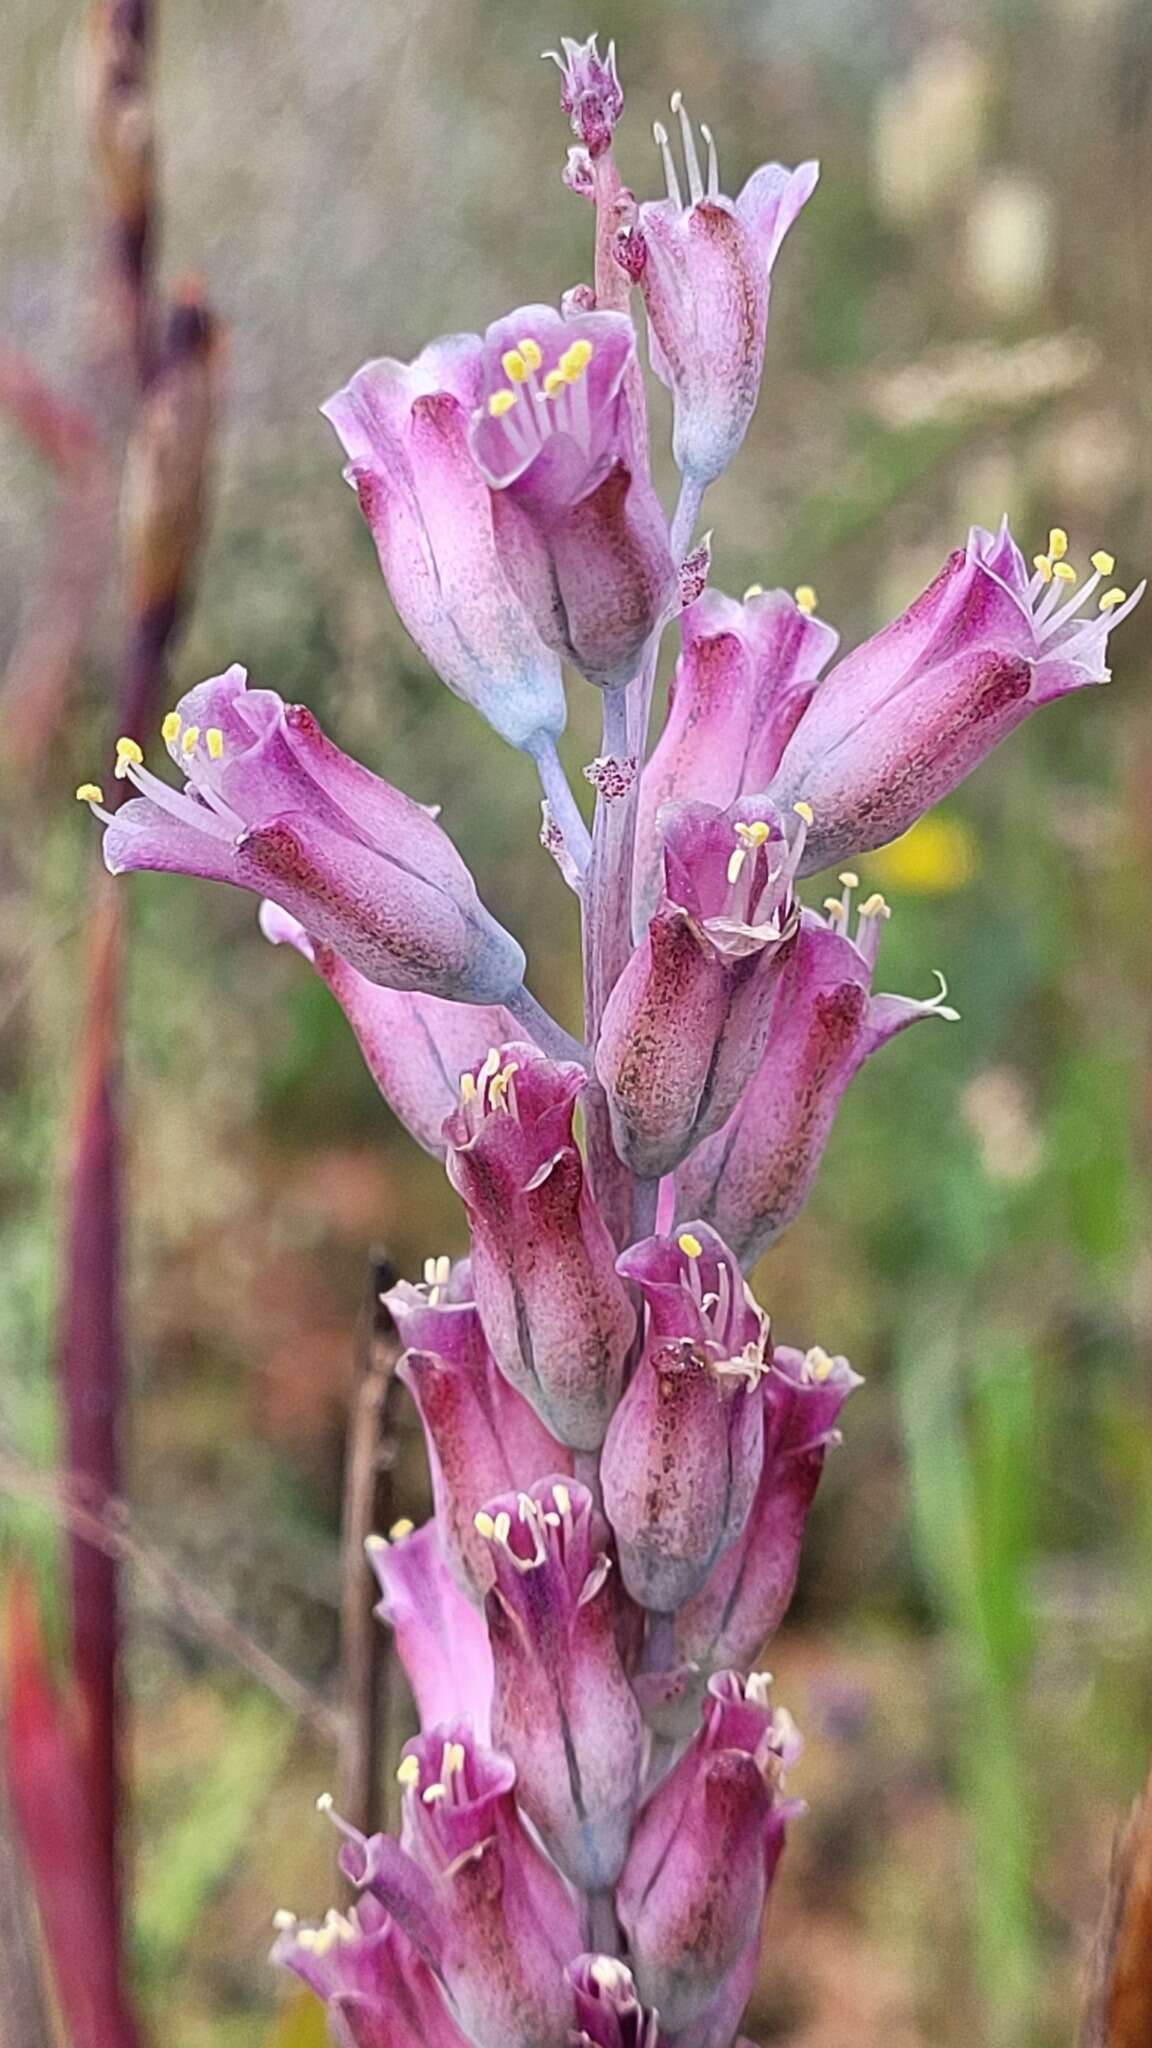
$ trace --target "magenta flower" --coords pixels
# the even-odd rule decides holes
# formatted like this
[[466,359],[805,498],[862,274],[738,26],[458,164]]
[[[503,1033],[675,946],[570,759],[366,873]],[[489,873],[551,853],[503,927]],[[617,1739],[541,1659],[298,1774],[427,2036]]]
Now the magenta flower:
[[950,793],[1035,707],[1083,686],[1108,681],[1107,636],[1141,599],[1143,583],[1128,597],[1116,587],[1106,590],[1092,614],[1084,609],[1115,564],[1104,551],[1092,556],[1092,573],[1080,588],[1066,559],[1067,537],[1055,528],[1048,552],[1030,573],[1004,522],[996,535],[974,526],[965,549],[954,551],[935,580],[903,615],[840,662],[818,689],[784,751],[771,793],[782,807],[804,800],[815,814],[805,853],[805,873],[884,844],[907,830],[925,811]]
[[570,118],[573,131],[592,160],[599,158],[610,146],[615,127],[623,110],[624,98],[617,74],[614,42],[610,42],[604,59],[599,56],[597,35],[593,34],[583,45],[566,36],[561,38],[561,52],[548,51],[543,54],[556,63],[561,73],[561,107]]
[[754,1500],[738,1540],[720,1556],[702,1587],[678,1612],[676,1627],[677,1652],[682,1661],[709,1670],[747,1667],[759,1657],[785,1615],[794,1591],[806,1521],[830,1445],[839,1441],[838,1418],[847,1396],[862,1382],[845,1360],[815,1348],[806,1353],[777,1347],[759,1390],[763,1416],[763,1457]]
[[607,1549],[608,1532],[585,1486],[557,1479],[488,1502],[477,1523],[491,1548],[496,1580],[485,1605],[495,1670],[493,1737],[516,1761],[519,1800],[564,1873],[586,1890],[601,1890],[613,1883],[625,1859],[645,1744],[643,1724],[617,1644],[618,1616]]
[[295,1972],[324,2003],[348,2048],[468,2048],[467,2038],[455,2023],[434,1974],[386,1911],[371,1894],[365,1894],[345,1913],[330,1910],[320,1926],[301,1924],[292,1913],[276,1914],[277,1937],[271,1961]]
[[768,790],[782,754],[824,668],[836,650],[839,635],[782,591],[750,591],[741,604],[710,588],[680,618],[681,653],[673,676],[666,722],[642,774],[637,827],[636,928],[641,930],[655,908],[662,881],[660,810],[669,803],[693,798],[726,810],[738,797]]
[[844,1091],[865,1060],[899,1032],[925,1017],[957,1018],[942,997],[927,1001],[870,993],[881,927],[889,911],[882,897],[874,894],[860,908],[855,938],[848,937],[850,896],[857,877],[845,874],[843,898],[828,900],[828,920],[807,910],[778,987],[768,1050],[729,1123],[688,1158],[677,1177],[677,1212],[707,1217],[747,1267],[800,1212],[811,1188]]
[[803,849],[804,822],[795,815],[783,820],[763,796],[740,798],[724,812],[703,803],[672,804],[661,815],[665,894],[612,992],[604,1015],[595,1068],[607,1095],[617,1152],[637,1174],[654,1178],[672,1171],[693,1147],[727,1121],[764,1053],[777,985],[800,919],[791,888]]
[[489,1740],[494,1668],[485,1623],[458,1588],[447,1567],[435,1520],[412,1533],[398,1524],[390,1541],[378,1536],[369,1540],[368,1555],[384,1596],[375,1612],[392,1627],[400,1661],[411,1687],[423,1729],[444,1721],[468,1718],[479,1741]]
[[432,1261],[429,1280],[421,1290],[402,1283],[385,1298],[406,1348],[397,1372],[413,1396],[424,1427],[440,1541],[445,1562],[464,1594],[479,1604],[494,1580],[490,1549],[474,1527],[478,1504],[496,1494],[524,1490],[547,1474],[571,1473],[572,1457],[547,1431],[532,1408],[499,1372],[485,1339],[466,1273],[459,1278],[466,1291],[446,1300],[440,1262]]
[[648,317],[651,368],[674,394],[674,458],[683,476],[701,489],[719,477],[741,445],[756,405],[763,368],[772,269],[786,233],[816,187],[819,165],[807,162],[792,172],[777,164],[764,165],[750,176],[735,202],[720,192],[715,144],[708,128],[701,129],[708,149],[707,189],[699,162],[694,134],[679,93],[671,103],[680,120],[688,188],[686,206],[664,128],[655,125],[667,183],[667,199],[640,206],[637,224],[621,229],[616,258],[640,286]]
[[631,1972],[614,1957],[586,1953],[569,1965],[568,1976],[573,1988],[576,2028],[569,2038],[572,2048],[664,2048],[657,2014],[640,2006]]
[[683,1757],[658,1787],[639,1818],[617,1894],[618,1911],[630,1944],[639,1997],[659,2011],[662,2023],[674,2037],[700,2017],[757,1936],[766,1897],[784,1841],[786,1823],[796,1809],[782,1800],[783,1775],[800,1748],[789,1715],[770,1708],[767,1678],[724,1672],[710,1679],[700,1729]]
[[530,305],[490,326],[484,341],[484,401],[473,417],[472,449],[492,492],[496,542],[507,576],[527,607],[542,638],[595,684],[611,688],[631,681],[657,628],[676,608],[677,583],[664,516],[649,477],[647,455],[634,409],[635,338],[625,314]]
[[605,1507],[615,1535],[624,1585],[635,1600],[649,1609],[670,1614],[699,1591],[719,1555],[740,1536],[755,1496],[763,1454],[763,1403],[758,1386],[767,1368],[768,1324],[727,1247],[705,1224],[697,1224],[672,1237],[654,1237],[632,1247],[619,1261],[619,1270],[639,1287],[647,1308],[643,1357],[613,1417],[605,1443],[601,1468]]
[[459,335],[432,343],[409,365],[387,358],[367,364],[322,407],[349,458],[347,474],[373,536],[386,582],[404,625],[439,676],[512,744],[532,752],[564,730],[565,702],[558,659],[543,643],[503,570],[495,537],[491,500],[468,446],[471,417],[485,396],[483,346],[477,336]]
[[372,1078],[397,1118],[427,1152],[444,1156],[443,1122],[457,1104],[459,1074],[483,1058],[488,1047],[514,1036],[518,1025],[510,1012],[501,1006],[479,1006],[378,986],[349,965],[331,946],[312,940],[299,921],[268,900],[260,906],[260,927],[271,944],[290,944],[313,965],[339,1002],[357,1038]]
[[286,705],[273,691],[248,690],[245,670],[235,667],[191,690],[164,722],[165,743],[187,780],[180,791],[145,769],[140,745],[129,738],[118,743],[117,773],[126,775],[141,794],[110,815],[93,785],[81,789],[105,824],[104,859],[111,874],[143,870],[181,872],[242,887],[268,897],[369,980],[386,987],[480,1003],[497,1003],[522,987],[523,951],[481,905],[468,869],[430,813],[334,747],[305,706]]
[[445,1125],[448,1177],[466,1204],[472,1231],[472,1268],[476,1302],[489,1344],[500,1369],[560,1441],[582,1451],[599,1447],[620,1390],[624,1363],[635,1328],[635,1315],[615,1267],[615,1247],[591,1194],[573,1134],[574,1107],[587,1078],[579,1065],[546,1060],[532,1045],[507,1044],[464,1078],[460,1105]]
[[448,1722],[407,1744],[398,1774],[404,1790],[401,1842],[380,1834],[366,1840],[352,1831],[339,1859],[346,1876],[387,1910],[445,1991],[452,2014],[474,2048],[549,2048],[564,2041],[572,2004],[565,1968],[582,1946],[579,1917],[568,1887],[525,1830],[516,1806],[517,1774],[509,1758],[479,1746],[466,1722]]

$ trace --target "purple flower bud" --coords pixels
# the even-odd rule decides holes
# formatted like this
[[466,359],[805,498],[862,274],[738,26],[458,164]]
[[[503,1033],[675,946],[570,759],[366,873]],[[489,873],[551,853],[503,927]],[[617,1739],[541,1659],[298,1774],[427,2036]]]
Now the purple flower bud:
[[549,1473],[571,1473],[571,1457],[546,1430],[531,1407],[499,1371],[486,1342],[476,1307],[470,1299],[443,1299],[447,1273],[440,1274],[440,1262],[430,1261],[430,1278],[422,1290],[403,1283],[385,1297],[406,1349],[397,1370],[415,1400],[425,1430],[438,1529],[446,1564],[466,1597],[480,1604],[493,1579],[490,1548],[475,1530],[475,1517],[480,1504],[495,1494],[524,1490]]
[[736,1542],[719,1558],[699,1592],[679,1611],[676,1626],[677,1651],[682,1661],[708,1669],[749,1666],[756,1660],[784,1617],[795,1587],[805,1526],[829,1446],[839,1441],[837,1420],[845,1399],[862,1382],[843,1357],[831,1357],[817,1347],[807,1353],[778,1347],[760,1388],[764,1447],[758,1485],[745,1525]]
[[691,1149],[730,1117],[765,1048],[776,986],[799,921],[791,886],[803,848],[803,822],[794,815],[783,821],[764,797],[745,797],[724,812],[701,802],[670,805],[662,815],[665,893],[644,937],[627,963],[607,1004],[596,1059],[597,1074],[607,1094],[616,1149],[636,1174],[654,1178],[672,1171]]
[[576,2026],[569,2037],[570,2048],[664,2048],[657,2014],[639,2005],[631,1972],[615,1957],[587,1953],[569,1965],[568,1974],[573,1990]]
[[516,1761],[519,1799],[562,1870],[586,1890],[611,1886],[625,1860],[645,1742],[642,1720],[617,1647],[617,1604],[611,1584],[606,1529],[585,1486],[557,1479],[490,1501],[477,1522],[491,1548],[496,1580],[485,1606],[495,1669],[494,1738]]
[[592,682],[610,688],[631,681],[657,628],[675,607],[677,587],[666,522],[651,482],[642,432],[634,414],[635,336],[625,313],[573,311],[564,315],[547,306],[531,304],[489,327],[484,344],[484,399],[473,417],[472,448],[492,492],[497,549],[509,580],[533,618],[541,637]]
[[728,1248],[704,1223],[686,1227],[675,1237],[651,1237],[623,1254],[618,1269],[639,1286],[648,1312],[643,1358],[610,1424],[601,1465],[605,1507],[615,1535],[624,1585],[633,1598],[649,1609],[670,1614],[700,1590],[717,1558],[739,1537],[755,1495],[763,1451],[763,1401],[758,1387],[766,1368],[768,1325]]
[[404,1792],[401,1843],[381,1834],[368,1839],[353,1834],[340,1857],[345,1874],[386,1908],[443,1986],[455,2018],[474,2048],[556,2048],[564,2039],[572,2005],[565,1968],[581,1945],[579,1916],[567,1886],[525,1830],[516,1808],[516,1771],[508,1758],[479,1746],[466,1723],[446,1723],[407,1745],[398,1773]]
[[493,1683],[492,1657],[485,1623],[457,1587],[445,1564],[435,1520],[410,1533],[398,1523],[389,1542],[380,1536],[369,1539],[368,1557],[379,1581],[383,1597],[375,1612],[394,1630],[397,1651],[414,1696],[423,1729],[466,1716],[480,1741],[487,1741],[490,1732]]
[[[814,189],[820,172],[814,162],[790,171],[774,163],[752,174],[735,201],[721,193],[715,145],[709,129],[701,129],[708,151],[706,184],[691,124],[678,92],[671,103],[680,120],[688,188],[685,206],[665,127],[657,122],[654,133],[663,158],[668,197],[640,207],[638,227],[622,257],[631,276],[638,278],[648,315],[651,367],[674,394],[674,457],[682,474],[703,488],[721,474],[739,448],[755,408],[763,367],[772,269],[785,235]],[[642,263],[634,245],[643,245]]]
[[838,637],[834,630],[805,611],[784,591],[750,592],[741,604],[711,588],[680,617],[681,654],[674,673],[666,723],[642,775],[637,827],[636,928],[651,916],[661,889],[661,854],[658,815],[665,804],[692,798],[727,809],[738,797],[768,790],[786,746],[812,694],[820,672],[837,649]]
[[1083,609],[1114,566],[1111,555],[1093,555],[1093,572],[1079,589],[1066,558],[1067,537],[1054,529],[1050,551],[1030,573],[1004,522],[997,536],[977,527],[907,612],[839,663],[815,694],[786,748],[771,793],[783,807],[803,800],[815,814],[804,857],[806,873],[884,844],[909,828],[926,810],[949,794],[1036,705],[1107,678],[1107,636],[1141,598],[1143,582],[1130,597],[1110,588],[1090,615]]
[[271,944],[289,943],[314,966],[342,1007],[360,1045],[372,1077],[397,1118],[427,1152],[444,1156],[443,1122],[457,1104],[457,1075],[483,1058],[487,1048],[514,1035],[517,1027],[512,1014],[501,1006],[479,1006],[380,987],[357,972],[328,945],[312,940],[300,922],[267,899],[260,907],[260,926]]
[[320,1926],[303,1925],[289,1912],[276,1914],[278,1934],[271,1961],[294,1971],[325,2004],[350,2048],[467,2048],[467,2040],[455,2023],[432,1971],[375,1898],[366,1893],[345,1913],[330,1911]]
[[773,1012],[770,1045],[734,1116],[686,1161],[677,1178],[677,1207],[681,1214],[707,1217],[747,1268],[798,1214],[809,1193],[845,1089],[864,1061],[897,1033],[924,1017],[957,1018],[941,996],[926,1002],[870,992],[881,924],[889,913],[882,897],[873,894],[861,907],[854,941],[848,935],[851,890],[857,877],[845,875],[843,898],[828,900],[828,921],[809,911],[802,913],[799,935],[781,975]]
[[624,97],[617,75],[614,41],[609,43],[605,57],[601,60],[597,47],[597,37],[594,33],[583,45],[568,37],[561,37],[561,52],[547,51],[544,56],[557,64],[561,74],[561,108],[570,118],[573,132],[594,160],[610,147],[614,129],[623,111]]
[[629,1941],[639,1997],[659,2011],[661,2022],[675,2038],[704,2012],[748,1947],[751,1932],[758,1930],[768,1889],[783,1845],[786,1822],[797,1809],[781,1800],[782,1775],[800,1749],[789,1715],[770,1709],[766,1677],[725,1672],[710,1679],[700,1728],[689,1749],[657,1789],[640,1816],[617,1893],[618,1911]]
[[92,806],[105,823],[104,859],[111,874],[141,870],[181,872],[228,883],[265,895],[374,984],[460,1000],[495,1004],[519,989],[525,968],[521,947],[482,907],[468,869],[430,813],[333,746],[305,706],[288,706],[272,691],[246,689],[246,671],[235,667],[190,691],[164,720],[164,740],[187,781],[180,792],[146,769],[136,740],[119,741],[117,768],[142,793],[109,815],[93,789]]
[[624,1285],[615,1271],[615,1249],[588,1186],[572,1130],[575,1102],[587,1079],[580,1066],[547,1060],[532,1045],[508,1044],[463,1079],[461,1105],[445,1125],[448,1176],[466,1204],[472,1229],[472,1263],[476,1300],[487,1339],[501,1371],[561,1442],[584,1451],[599,1447],[617,1399],[636,1320]]
[[418,647],[447,685],[512,744],[529,750],[563,731],[566,708],[559,662],[543,642],[504,574],[494,534],[491,500],[469,448],[469,420],[484,396],[483,345],[478,336],[459,335],[431,343],[410,366],[387,358],[366,365],[322,407],[350,460],[346,475],[356,489],[397,611]]

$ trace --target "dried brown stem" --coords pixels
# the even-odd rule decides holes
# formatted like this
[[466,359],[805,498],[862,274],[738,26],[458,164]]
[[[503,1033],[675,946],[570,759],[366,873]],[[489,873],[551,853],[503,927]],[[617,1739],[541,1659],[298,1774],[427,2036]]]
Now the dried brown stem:
[[1152,1774],[1117,1840],[1106,1899],[1090,1967],[1088,1996],[1078,2048],[1147,2048],[1152,2039]]
[[341,1543],[341,1640],[343,1731],[340,1754],[339,1805],[344,1817],[368,1835],[380,1825],[380,1759],[383,1742],[383,1671],[388,1639],[373,1615],[378,1592],[365,1553],[366,1538],[391,1519],[387,1420],[394,1370],[400,1347],[394,1322],[380,1297],[395,1277],[388,1259],[377,1254],[371,1259],[367,1290],[358,1325],[356,1372],[347,1431]]

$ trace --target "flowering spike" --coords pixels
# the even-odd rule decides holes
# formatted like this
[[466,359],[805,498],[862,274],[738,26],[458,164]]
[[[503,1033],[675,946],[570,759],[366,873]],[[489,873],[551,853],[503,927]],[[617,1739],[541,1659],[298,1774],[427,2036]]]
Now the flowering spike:
[[551,49],[542,53],[544,59],[554,61],[561,73],[561,107],[570,118],[573,131],[593,161],[607,151],[624,106],[624,98],[616,70],[615,42],[610,42],[603,60],[599,55],[597,34],[592,34],[583,45],[568,37],[561,38],[562,53]]

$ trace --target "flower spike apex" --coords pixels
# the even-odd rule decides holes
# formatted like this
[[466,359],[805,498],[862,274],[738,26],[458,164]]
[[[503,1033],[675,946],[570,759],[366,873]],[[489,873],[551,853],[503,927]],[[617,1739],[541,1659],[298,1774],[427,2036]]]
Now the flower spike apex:
[[561,74],[561,107],[570,119],[573,132],[593,160],[603,155],[610,147],[615,127],[623,111],[624,97],[617,74],[614,42],[610,42],[602,59],[598,51],[598,37],[593,33],[583,45],[568,37],[561,37],[561,51],[551,50],[542,53],[543,58],[556,64]]

